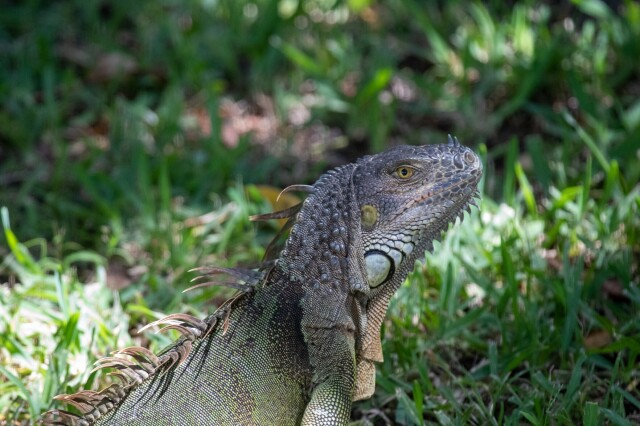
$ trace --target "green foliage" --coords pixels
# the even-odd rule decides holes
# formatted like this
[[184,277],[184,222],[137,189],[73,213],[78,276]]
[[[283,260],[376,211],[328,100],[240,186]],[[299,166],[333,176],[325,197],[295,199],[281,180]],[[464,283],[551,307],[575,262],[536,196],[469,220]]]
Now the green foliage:
[[[4,237],[0,253],[0,422],[28,422],[50,406],[52,396],[105,379],[88,372],[96,357],[133,343],[159,348],[171,341],[168,336],[136,335],[136,329],[168,312],[187,311],[203,314],[226,296],[214,288],[183,294],[192,266],[254,263],[275,229],[250,226],[247,216],[268,209],[257,193],[241,184],[267,182],[277,185],[315,178],[321,167],[301,173],[296,155],[308,154],[314,163],[329,149],[344,147],[348,157],[384,149],[393,142],[432,143],[452,133],[479,151],[486,162],[481,208],[450,233],[409,280],[392,305],[385,329],[385,364],[381,366],[375,398],[355,405],[354,418],[377,424],[630,424],[640,422],[640,381],[637,366],[640,349],[639,231],[640,187],[640,109],[637,59],[640,55],[640,6],[634,2],[573,1],[569,4],[523,0],[515,3],[450,1],[441,4],[411,0],[253,0],[66,1],[29,0],[4,5],[0,18],[0,200]],[[234,118],[251,130],[229,132]],[[271,128],[265,140],[259,132]]]
[[[28,412],[28,418],[34,419],[49,405],[51,398],[65,389],[60,386],[64,382],[69,390],[75,385],[91,380],[86,367],[100,353],[129,342],[127,317],[120,314],[122,308],[105,285],[104,259],[92,253],[76,252],[73,256],[59,260],[48,258],[44,244],[39,260],[32,257],[29,251],[30,245],[20,243],[10,227],[6,208],[2,208],[2,219],[5,236],[12,254],[4,259],[2,266],[5,271],[10,270],[16,282],[2,286],[0,296],[0,339],[2,347],[0,373],[4,378],[2,382],[1,413],[8,421],[14,416],[21,420],[22,410]],[[85,285],[72,273],[71,265],[80,261],[93,264],[96,272],[96,281]]]

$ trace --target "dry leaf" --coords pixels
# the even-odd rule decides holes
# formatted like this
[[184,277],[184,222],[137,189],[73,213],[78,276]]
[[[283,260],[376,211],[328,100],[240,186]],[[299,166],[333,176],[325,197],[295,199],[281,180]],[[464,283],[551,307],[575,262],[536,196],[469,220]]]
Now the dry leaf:
[[[282,189],[267,185],[256,185],[255,187],[262,196],[269,202],[272,207],[273,211],[283,210],[296,205],[302,202],[300,198],[290,193],[285,193],[280,196]],[[279,226],[282,227],[287,221],[287,219],[278,219]]]
[[589,335],[584,338],[584,344],[585,348],[590,349],[600,349],[609,345],[612,341],[612,336],[608,331],[604,330],[594,330]]

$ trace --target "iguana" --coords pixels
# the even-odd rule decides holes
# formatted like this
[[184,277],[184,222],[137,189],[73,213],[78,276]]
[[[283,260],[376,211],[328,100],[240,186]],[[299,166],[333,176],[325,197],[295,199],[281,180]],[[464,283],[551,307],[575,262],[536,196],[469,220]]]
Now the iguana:
[[419,146],[398,146],[324,173],[313,186],[297,185],[285,189],[308,192],[306,200],[294,208],[257,217],[261,219],[290,217],[291,231],[277,259],[256,270],[233,268],[204,268],[205,275],[225,274],[235,279],[230,285],[240,290],[239,295],[202,320],[186,314],[173,314],[151,324],[180,331],[182,337],[158,355],[142,347],[129,347],[97,362],[97,369],[108,367],[119,381],[100,391],[84,390],[72,395],[60,395],[54,398],[76,407],[80,414],[59,410],[47,411],[40,420],[45,425],[346,425],[349,420],[352,401],[368,398],[375,392],[375,362],[382,362],[380,329],[389,301],[413,267],[449,225],[473,204],[482,170],[481,160],[470,150],[450,137],[447,144]]

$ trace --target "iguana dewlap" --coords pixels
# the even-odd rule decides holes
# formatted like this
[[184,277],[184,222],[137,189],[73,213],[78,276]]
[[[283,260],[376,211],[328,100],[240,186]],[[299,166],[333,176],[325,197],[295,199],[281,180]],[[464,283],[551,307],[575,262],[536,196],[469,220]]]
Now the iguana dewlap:
[[483,168],[476,154],[450,138],[447,145],[399,146],[325,173],[312,187],[293,187],[310,193],[299,208],[261,218],[291,216],[293,225],[285,246],[276,261],[258,271],[215,268],[204,270],[209,274],[225,273],[235,278],[242,294],[202,321],[186,314],[173,314],[158,322],[183,333],[180,339],[157,356],[143,348],[128,348],[100,361],[98,368],[109,368],[120,381],[99,392],[84,390],[72,395],[61,395],[55,398],[75,407],[79,415],[57,409],[45,413],[40,421],[49,425],[347,425],[353,400],[369,398],[375,390],[375,363],[382,361],[380,329],[390,299],[415,264],[458,216],[472,204]]

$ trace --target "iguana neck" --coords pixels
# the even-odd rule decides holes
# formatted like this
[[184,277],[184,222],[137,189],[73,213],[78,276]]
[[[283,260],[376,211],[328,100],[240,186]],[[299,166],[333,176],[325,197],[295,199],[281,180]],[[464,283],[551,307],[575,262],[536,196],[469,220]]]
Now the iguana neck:
[[346,294],[355,291],[368,292],[366,273],[362,259],[363,253],[360,226],[360,213],[353,191],[352,174],[356,166],[352,164],[329,172],[322,176],[314,186],[313,193],[305,200],[276,266],[288,275],[291,281],[299,283],[306,288],[321,287]]

